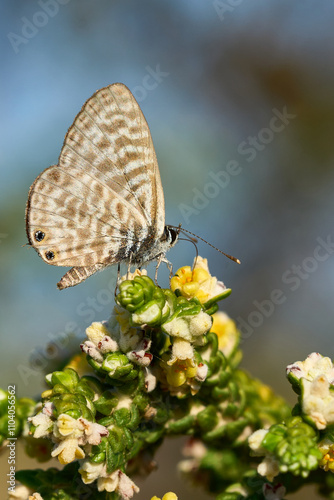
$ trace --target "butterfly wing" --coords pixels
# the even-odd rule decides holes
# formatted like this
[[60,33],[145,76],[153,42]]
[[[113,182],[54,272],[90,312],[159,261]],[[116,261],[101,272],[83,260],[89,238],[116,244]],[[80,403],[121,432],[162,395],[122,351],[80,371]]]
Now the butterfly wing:
[[159,171],[149,127],[136,101],[127,87],[122,84],[113,84],[98,91],[85,103],[66,135],[58,164],[43,171],[30,188],[26,213],[27,232],[29,241],[46,263],[61,266],[74,266],[79,269],[81,277],[78,282],[102,267],[125,260],[147,237],[155,241],[161,237],[164,229],[164,201]]
[[147,225],[157,233],[162,234],[164,227],[164,202],[159,170],[154,148],[149,128],[141,109],[130,91],[125,85],[117,83],[104,88],[98,91],[86,102],[66,135],[63,148],[59,160],[59,166],[68,169],[74,164],[90,174],[95,179],[119,194],[119,198],[127,201],[137,210],[144,215]]

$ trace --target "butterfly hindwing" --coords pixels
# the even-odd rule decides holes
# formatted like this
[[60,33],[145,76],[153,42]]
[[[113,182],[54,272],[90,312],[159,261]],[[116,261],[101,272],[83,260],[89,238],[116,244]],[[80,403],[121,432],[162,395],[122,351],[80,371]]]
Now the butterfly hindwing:
[[43,172],[36,180],[32,186],[29,194],[27,212],[27,230],[29,241],[46,263],[59,266],[90,266],[97,263],[112,262],[120,248],[126,246],[126,235],[121,232],[120,224],[111,225],[108,221],[108,212],[98,211],[81,196],[76,196],[67,190],[72,189],[73,193],[77,187],[78,182],[74,177],[72,186],[67,186],[66,190],[60,185],[49,184],[48,178],[52,177],[55,170],[58,175],[58,166],[53,166]]

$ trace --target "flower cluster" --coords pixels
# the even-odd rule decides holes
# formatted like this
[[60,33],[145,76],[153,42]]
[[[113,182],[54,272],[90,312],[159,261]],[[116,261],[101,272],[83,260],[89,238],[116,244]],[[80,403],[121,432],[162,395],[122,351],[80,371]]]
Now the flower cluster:
[[[112,316],[108,321],[92,323],[86,330],[87,339],[80,346],[93,370],[93,374],[79,377],[75,368],[83,363],[75,359],[62,371],[53,372],[46,379],[51,389],[45,390],[36,414],[29,418],[31,435],[36,439],[47,439],[53,443],[51,454],[67,467],[78,462],[77,473],[85,485],[96,484],[98,492],[114,492],[124,499],[131,498],[138,488],[124,472],[131,462],[132,470],[137,459],[145,449],[152,455],[156,445],[164,434],[176,434],[186,427],[205,436],[227,422],[222,419],[223,410],[194,399],[205,382],[207,395],[221,386],[222,394],[217,399],[225,400],[229,378],[219,373],[226,368],[226,359],[236,353],[238,336],[235,325],[225,316],[214,315],[217,301],[228,296],[231,291],[209,274],[206,260],[199,258],[190,274],[187,266],[178,270],[176,277],[187,274],[188,288],[161,289],[143,272],[137,271],[121,281]],[[219,351],[217,334],[223,347]],[[209,333],[214,321],[214,333]]]
[[[43,392],[41,401],[19,400],[17,404],[19,417],[16,433],[24,436],[29,454],[44,460],[42,448],[63,465],[63,470],[22,471],[16,475],[22,484],[17,490],[21,499],[50,500],[77,500],[81,498],[116,499],[129,500],[139,489],[131,478],[136,473],[147,474],[155,468],[154,454],[165,437],[175,435],[187,435],[189,440],[184,450],[185,459],[178,466],[185,477],[218,495],[216,500],[239,500],[243,499],[278,500],[297,488],[302,478],[316,477],[326,495],[330,489],[330,481],[317,478],[334,471],[334,366],[330,359],[314,353],[302,362],[297,362],[287,367],[287,376],[299,399],[293,410],[267,386],[240,369],[241,352],[239,347],[240,335],[233,320],[218,309],[218,302],[228,296],[232,291],[210,274],[206,259],[198,257],[193,265],[180,268],[171,280],[171,289],[161,289],[141,270],[121,279],[115,305],[109,321],[93,322],[86,330],[86,338],[81,344],[82,355],[73,357],[63,370],[55,371],[46,377],[49,388]],[[7,422],[0,403],[0,432]],[[169,492],[161,500],[177,500],[176,494]],[[89,370],[83,368],[84,357],[89,365]],[[23,417],[29,421],[29,435]],[[6,402],[9,396],[3,393],[2,402]]]
[[303,361],[297,361],[287,367],[287,376],[294,390],[299,396],[298,402],[292,412],[294,416],[287,418],[281,423],[273,425],[267,429],[259,429],[252,434],[249,439],[249,444],[254,456],[260,456],[264,457],[257,469],[259,474],[271,481],[280,474],[288,472],[296,476],[308,477],[312,471],[321,468],[326,471],[334,471],[334,437],[332,431],[332,426],[334,422],[334,368],[332,360],[317,353],[312,353]]
[[317,353],[312,353],[302,362],[299,361],[292,364],[287,367],[287,376],[294,389],[300,396],[299,404],[301,412],[305,418],[316,426],[317,429],[322,430],[334,423],[334,367],[332,362],[328,357],[324,357]]
[[318,450],[320,457],[319,466],[326,471],[334,472],[334,437],[333,433],[334,415],[334,366],[330,358],[325,357],[318,353],[311,353],[303,362],[299,361],[292,364],[287,367],[287,377],[296,393],[299,395],[299,400],[294,409],[294,413],[301,415],[304,420],[311,426],[318,430]]
[[48,438],[55,444],[50,456],[57,457],[61,464],[69,464],[78,459],[81,465],[79,472],[85,484],[89,484],[97,480],[97,491],[117,492],[125,498],[131,498],[133,492],[137,491],[137,487],[123,472],[118,465],[123,463],[124,454],[130,453],[133,442],[129,429],[137,426],[139,419],[139,408],[147,405],[137,397],[136,405],[130,398],[126,398],[122,393],[108,391],[104,385],[97,378],[85,376],[80,379],[75,371],[67,367],[64,371],[51,374],[47,379],[51,389],[46,391],[42,394],[43,402],[37,414],[29,418],[31,425],[31,434],[36,438]]
[[173,292],[179,290],[183,296],[189,299],[196,297],[202,304],[207,304],[211,299],[213,304],[230,294],[231,290],[226,288],[223,282],[217,280],[217,278],[210,275],[207,260],[199,256],[198,256],[193,267],[185,266],[179,269],[171,280],[171,288]]

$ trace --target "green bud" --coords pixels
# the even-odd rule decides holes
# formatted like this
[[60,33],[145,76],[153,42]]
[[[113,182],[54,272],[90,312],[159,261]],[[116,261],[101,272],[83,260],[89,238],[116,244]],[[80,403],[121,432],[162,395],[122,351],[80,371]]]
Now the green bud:
[[153,281],[148,276],[137,276],[132,280],[126,280],[121,283],[119,287],[120,291],[116,299],[119,304],[131,313],[136,311],[141,308],[147,303],[152,300],[156,301],[159,308],[162,309],[165,302],[165,298],[161,289],[155,285]]
[[118,378],[118,375],[121,376],[128,374],[132,370],[133,366],[125,355],[119,352],[114,352],[116,353],[111,353],[107,355],[102,364],[102,368],[111,376],[116,374],[116,378]]
[[159,305],[156,301],[152,300],[144,305],[131,315],[131,321],[132,325],[137,326],[141,325],[146,324],[150,326],[155,326],[161,324],[162,314],[162,310]]
[[79,394],[75,395],[67,393],[67,394],[58,395],[51,398],[52,404],[53,402],[55,408],[54,415],[57,419],[60,414],[64,413],[69,415],[76,419],[82,416],[88,420],[94,421],[94,417],[95,409],[93,406],[92,409],[87,407],[87,401],[83,396]]
[[57,371],[52,373],[51,378],[51,385],[54,389],[55,392],[74,392],[75,389],[79,381],[79,377],[76,372],[76,371],[70,368],[67,368],[62,371]]
[[133,312],[140,307],[144,305],[145,301],[145,292],[142,286],[134,281],[126,280],[119,285],[120,292],[116,299],[119,304],[130,312]]
[[288,418],[284,424],[277,424],[270,427],[261,444],[262,446],[276,457],[280,464],[280,468],[282,472],[290,472],[295,475],[307,477],[311,470],[318,468],[318,462],[323,455],[317,447],[318,433],[314,428],[303,421],[301,417],[296,416]]

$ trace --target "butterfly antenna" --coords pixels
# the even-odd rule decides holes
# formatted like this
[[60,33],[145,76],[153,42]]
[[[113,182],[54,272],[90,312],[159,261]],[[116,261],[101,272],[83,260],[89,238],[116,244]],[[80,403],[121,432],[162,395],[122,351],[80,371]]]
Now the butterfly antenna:
[[215,246],[210,243],[201,237],[195,234],[190,231],[183,228],[179,230],[181,231],[181,232],[190,234],[191,235],[194,237],[199,239],[207,244],[213,248],[220,253],[224,255],[231,260],[239,264],[241,264],[241,262],[239,259],[227,254],[219,249]]
[[196,250],[196,255],[193,266],[193,271],[196,266],[198,257],[198,248],[196,244],[197,240],[194,238],[188,237],[186,238],[179,238],[179,240],[186,241],[187,241],[191,242],[194,246]]

